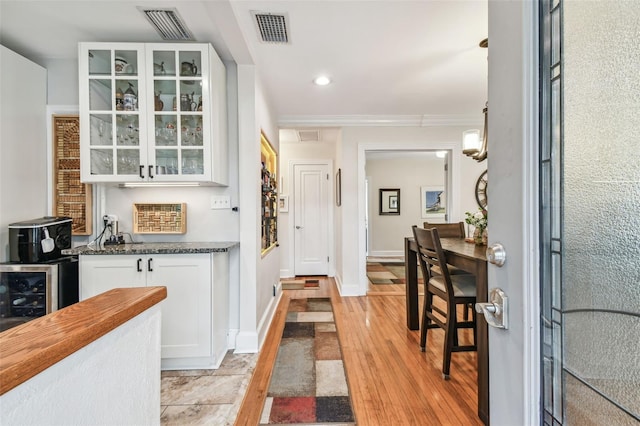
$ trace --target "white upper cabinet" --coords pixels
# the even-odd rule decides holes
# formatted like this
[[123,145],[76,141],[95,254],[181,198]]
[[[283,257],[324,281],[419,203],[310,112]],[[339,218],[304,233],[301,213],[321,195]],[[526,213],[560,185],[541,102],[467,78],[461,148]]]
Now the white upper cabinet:
[[81,177],[83,182],[195,182],[205,184],[228,185],[226,89],[225,67],[210,44],[199,43],[181,44],[107,43],[81,43],[79,49]]

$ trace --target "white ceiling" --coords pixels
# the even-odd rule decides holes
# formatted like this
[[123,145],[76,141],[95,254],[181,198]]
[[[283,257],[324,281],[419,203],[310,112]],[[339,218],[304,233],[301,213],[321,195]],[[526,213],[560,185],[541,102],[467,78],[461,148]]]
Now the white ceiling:
[[[124,41],[161,42],[160,37],[135,7],[140,6],[176,7],[198,42],[211,42],[224,60],[256,65],[271,103],[280,122],[301,122],[310,117],[320,123],[320,117],[392,117],[397,116],[472,117],[479,122],[487,93],[487,51],[477,44],[487,36],[487,0],[381,0],[297,0],[279,1],[205,0],[143,1],[121,0],[0,0],[0,40],[3,45],[43,65],[53,59],[76,59],[78,41]],[[288,13],[290,42],[284,46],[260,42],[250,11]],[[314,86],[311,80],[321,73],[329,74],[334,83],[325,87]]]

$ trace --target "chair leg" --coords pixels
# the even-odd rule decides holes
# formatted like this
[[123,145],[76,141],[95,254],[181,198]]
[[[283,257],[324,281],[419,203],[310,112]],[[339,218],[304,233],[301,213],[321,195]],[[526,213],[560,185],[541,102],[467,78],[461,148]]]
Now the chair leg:
[[452,350],[454,345],[454,337],[457,333],[455,304],[448,304],[446,319],[446,324],[444,348],[443,359],[443,378],[447,381],[450,377],[450,367]]
[[474,311],[472,314],[473,329],[473,343],[475,345],[477,349],[477,316]]
[[426,313],[431,311],[431,304],[434,296],[425,289],[425,293],[423,307],[421,326],[420,335],[420,347],[422,352],[425,352],[426,348],[426,342],[429,319]]

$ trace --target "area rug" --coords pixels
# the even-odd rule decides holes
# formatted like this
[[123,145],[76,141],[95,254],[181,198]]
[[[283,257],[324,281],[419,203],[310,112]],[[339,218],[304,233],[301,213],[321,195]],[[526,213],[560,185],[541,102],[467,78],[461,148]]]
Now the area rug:
[[319,289],[319,279],[290,279],[288,280],[282,280],[281,282],[283,290],[292,290]]
[[[395,262],[391,263],[381,262],[367,262],[366,266],[367,276],[369,280],[372,284],[405,284],[405,267],[404,263],[399,263]],[[418,269],[418,281],[422,283],[422,277],[420,272]]]
[[290,300],[284,329],[261,417],[260,424],[291,424],[306,425],[338,423],[353,425],[355,421],[330,298],[303,298]]

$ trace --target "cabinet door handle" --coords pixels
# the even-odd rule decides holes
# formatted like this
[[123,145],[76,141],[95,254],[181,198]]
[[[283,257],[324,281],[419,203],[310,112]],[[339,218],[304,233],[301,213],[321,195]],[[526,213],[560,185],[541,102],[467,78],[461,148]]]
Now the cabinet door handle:
[[144,180],[144,167],[145,166],[141,165],[139,167],[139,174],[140,178],[143,178]]
[[151,165],[148,166],[149,172],[149,178],[154,178],[153,171],[153,166]]
[[152,264],[153,259],[151,258],[149,258],[148,261],[148,271],[153,271]]
[[141,265],[142,260],[140,257],[137,261],[137,270],[138,272],[142,272]]

